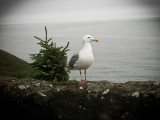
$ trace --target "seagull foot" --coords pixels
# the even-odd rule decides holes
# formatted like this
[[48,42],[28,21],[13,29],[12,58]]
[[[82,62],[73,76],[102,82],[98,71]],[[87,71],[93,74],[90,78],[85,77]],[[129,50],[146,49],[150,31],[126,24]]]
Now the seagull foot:
[[82,80],[78,83],[83,84],[84,84],[88,82],[87,80]]

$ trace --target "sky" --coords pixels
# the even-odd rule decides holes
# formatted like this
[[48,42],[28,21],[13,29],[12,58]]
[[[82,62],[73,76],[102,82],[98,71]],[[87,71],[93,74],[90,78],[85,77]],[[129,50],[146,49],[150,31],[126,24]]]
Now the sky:
[[28,23],[32,23],[59,22],[66,22],[86,21],[107,20],[113,20],[132,19],[149,18],[156,17],[160,17],[160,0],[1,0],[0,3],[0,25],[7,24],[19,24]]

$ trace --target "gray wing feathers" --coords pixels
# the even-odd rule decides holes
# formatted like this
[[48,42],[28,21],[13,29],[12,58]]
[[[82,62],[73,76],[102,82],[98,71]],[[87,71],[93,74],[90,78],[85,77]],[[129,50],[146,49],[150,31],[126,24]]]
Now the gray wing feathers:
[[74,68],[74,64],[75,64],[79,57],[78,53],[76,54],[74,54],[71,58],[70,63],[69,61],[69,66],[72,68]]

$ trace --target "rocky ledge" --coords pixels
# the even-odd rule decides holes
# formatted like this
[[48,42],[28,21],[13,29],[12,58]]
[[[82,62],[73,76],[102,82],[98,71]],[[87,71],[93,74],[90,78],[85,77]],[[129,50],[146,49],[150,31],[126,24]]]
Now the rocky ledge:
[[159,119],[160,101],[160,84],[152,81],[140,82],[114,83],[109,82],[105,81],[95,82],[89,82],[86,84],[82,84],[82,85],[77,82],[72,82],[68,84],[64,85],[54,85],[49,82],[29,78],[21,79],[9,77],[0,77],[0,110],[1,118],[8,119],[10,118],[18,120],[60,120],[58,119],[67,120],[143,120]]

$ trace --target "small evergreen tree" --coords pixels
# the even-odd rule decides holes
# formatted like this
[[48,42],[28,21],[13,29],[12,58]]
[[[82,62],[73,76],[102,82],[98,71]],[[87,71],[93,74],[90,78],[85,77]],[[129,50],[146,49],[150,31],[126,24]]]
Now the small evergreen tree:
[[36,36],[33,36],[37,39],[41,41],[38,43],[41,47],[41,48],[38,54],[31,54],[31,60],[33,60],[33,64],[32,62],[31,65],[33,68],[33,77],[36,78],[45,80],[50,81],[67,81],[69,78],[69,72],[66,68],[67,62],[67,54],[66,52],[70,49],[67,49],[69,45],[69,41],[65,47],[56,47],[56,43],[53,42],[51,37],[49,40],[47,37],[47,29],[45,26],[45,40],[43,40],[40,38]]

